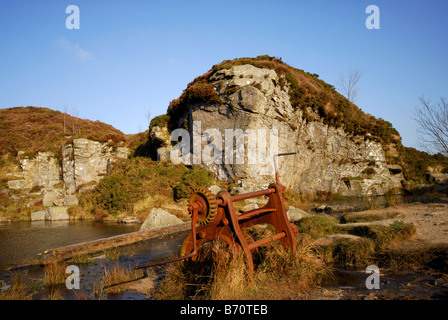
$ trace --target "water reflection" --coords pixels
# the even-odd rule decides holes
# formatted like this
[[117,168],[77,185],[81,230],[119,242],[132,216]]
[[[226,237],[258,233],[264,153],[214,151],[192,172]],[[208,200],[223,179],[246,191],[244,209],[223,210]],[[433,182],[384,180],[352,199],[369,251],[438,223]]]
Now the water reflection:
[[26,259],[34,257],[37,254],[47,250],[59,247],[116,235],[135,231],[139,230],[140,225],[130,224],[102,223],[81,221],[83,222],[65,221],[34,221],[32,222],[22,222],[0,225],[0,270],[4,269],[10,265],[23,263]]

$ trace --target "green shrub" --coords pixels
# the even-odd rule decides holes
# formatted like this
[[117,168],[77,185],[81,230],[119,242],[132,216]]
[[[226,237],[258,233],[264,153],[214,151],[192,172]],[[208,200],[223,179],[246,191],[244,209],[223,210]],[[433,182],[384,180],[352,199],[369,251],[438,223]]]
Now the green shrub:
[[377,173],[375,169],[372,167],[368,167],[361,172],[364,175],[369,177],[375,175]]
[[338,221],[336,218],[327,216],[311,216],[313,217],[308,217],[300,220],[294,223],[298,226],[299,233],[308,233],[311,237],[316,238],[323,235],[334,234],[338,229]]
[[130,184],[128,179],[123,175],[114,175],[107,177],[103,178],[99,183],[96,189],[95,199],[97,204],[103,209],[113,214],[116,214],[121,211],[127,211],[132,197],[136,193],[137,186]]
[[375,246],[372,240],[362,238],[357,240],[347,239],[339,239],[333,244],[325,250],[331,253],[331,260],[337,264],[342,267],[355,267],[364,266],[368,265],[372,258],[375,252]]
[[192,170],[183,176],[180,183],[173,189],[174,195],[174,199],[177,200],[188,197],[192,190],[201,186],[208,187],[213,183],[213,173],[205,169],[197,167],[194,167]]
[[379,250],[383,249],[390,245],[392,242],[405,240],[410,238],[416,233],[416,229],[414,225],[402,223],[398,221],[388,226],[382,225],[378,225],[360,226],[353,229],[351,233],[364,237],[371,239],[375,244],[376,248]]
[[401,146],[400,151],[401,159],[392,159],[391,163],[396,163],[402,165],[403,173],[406,179],[409,180],[415,181],[419,183],[424,183],[428,182],[426,174],[428,171],[428,167],[434,167],[438,166],[442,167],[442,172],[446,172],[448,169],[448,157],[445,156],[439,153],[437,154],[431,155],[425,152],[420,151],[414,148]]
[[143,157],[135,157],[116,164],[113,168],[110,176],[105,176],[98,184],[95,189],[82,194],[80,200],[81,206],[91,208],[92,214],[96,215],[97,210],[101,209],[115,216],[120,213],[131,213],[135,203],[146,198],[149,195],[160,195],[169,200],[177,200],[187,197],[193,188],[201,186],[210,186],[214,179],[213,173],[202,168],[197,167],[190,169],[182,165],[174,165],[170,163],[159,163]]
[[149,130],[151,131],[151,129],[155,126],[163,127],[168,125],[168,124],[170,120],[170,116],[166,114],[162,114],[153,118],[150,122]]

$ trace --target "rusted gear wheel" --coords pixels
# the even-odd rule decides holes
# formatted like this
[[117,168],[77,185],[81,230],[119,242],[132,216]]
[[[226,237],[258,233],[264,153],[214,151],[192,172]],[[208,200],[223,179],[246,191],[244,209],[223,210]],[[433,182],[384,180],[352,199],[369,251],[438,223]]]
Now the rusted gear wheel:
[[199,187],[201,188],[194,189],[191,194],[189,198],[189,202],[190,208],[194,203],[196,208],[198,208],[198,212],[197,221],[200,225],[204,225],[209,223],[215,219],[217,212],[217,205],[216,196],[212,194],[210,190],[204,187]]

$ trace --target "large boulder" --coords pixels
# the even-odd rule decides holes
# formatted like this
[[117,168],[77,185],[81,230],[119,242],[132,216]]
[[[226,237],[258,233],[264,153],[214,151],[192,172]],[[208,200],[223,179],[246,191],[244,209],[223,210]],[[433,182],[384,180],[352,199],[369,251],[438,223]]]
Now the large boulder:
[[47,220],[53,221],[68,220],[69,220],[69,215],[67,211],[68,207],[64,206],[58,206],[56,207],[51,207],[47,208]]
[[153,208],[141,226],[140,230],[143,231],[167,226],[182,223],[183,221],[172,214],[160,208]]
[[42,221],[47,220],[47,210],[41,210],[43,211],[32,212],[31,215],[31,221]]
[[297,221],[307,217],[309,217],[312,215],[300,209],[290,206],[287,211],[286,213],[289,220],[292,221]]

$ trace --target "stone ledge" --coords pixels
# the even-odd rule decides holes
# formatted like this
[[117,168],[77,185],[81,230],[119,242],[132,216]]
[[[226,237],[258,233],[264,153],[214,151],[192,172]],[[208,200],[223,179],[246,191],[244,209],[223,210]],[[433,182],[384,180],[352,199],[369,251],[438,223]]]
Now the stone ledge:
[[61,206],[57,207],[49,207],[45,210],[35,212],[31,213],[31,221],[54,221],[69,220],[69,215],[67,211],[68,207],[66,206]]

